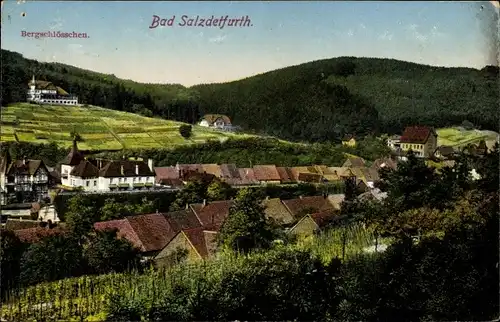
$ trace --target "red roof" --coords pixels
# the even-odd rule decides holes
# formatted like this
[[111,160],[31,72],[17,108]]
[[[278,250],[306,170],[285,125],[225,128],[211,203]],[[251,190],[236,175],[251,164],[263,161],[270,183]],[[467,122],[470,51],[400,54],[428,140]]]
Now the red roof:
[[216,228],[220,226],[229,214],[229,210],[235,201],[229,200],[224,201],[217,201],[207,202],[206,205],[201,204],[197,204],[191,205],[191,207],[201,222],[203,226],[210,226],[214,225]]
[[275,165],[257,165],[253,167],[256,179],[260,181],[278,181],[282,180]]
[[114,220],[94,223],[94,229],[98,231],[117,229],[117,237],[127,239],[132,245],[141,250],[145,249],[144,248],[142,243],[127,219],[122,219],[118,220]]
[[212,254],[216,246],[216,232],[212,231],[209,231],[202,227],[197,228],[189,229],[183,231],[191,243],[202,258],[205,258]]
[[432,134],[436,135],[436,134],[433,128],[428,127],[424,126],[413,126],[409,127],[406,127],[406,128],[403,133],[400,140],[401,143],[406,143],[425,144],[429,138],[430,134]]
[[155,167],[154,169],[157,181],[164,179],[179,179],[179,170],[178,170],[174,167]]
[[282,200],[283,203],[294,216],[302,215],[300,213],[307,210],[311,210],[312,213],[326,211],[335,209],[333,204],[329,200],[323,196],[307,196],[305,197],[287,200]]
[[277,167],[277,170],[279,174],[281,182],[286,183],[297,181],[294,179],[294,175],[291,168],[287,167]]
[[56,227],[51,229],[47,227],[36,227],[34,228],[28,228],[14,231],[14,234],[19,238],[21,242],[28,243],[36,243],[42,240],[43,238],[56,235],[63,234],[67,231],[62,228]]
[[123,219],[95,223],[94,228],[98,230],[118,229],[118,236],[126,239],[143,252],[157,251],[162,249],[183,229],[189,229],[201,227],[201,224],[193,211],[188,209],[174,212],[164,213],[158,213],[133,216],[129,216]]
[[338,215],[333,211],[331,210],[327,210],[329,211],[324,211],[315,213],[310,215],[310,216],[316,223],[319,227],[322,227],[326,224],[332,219]]

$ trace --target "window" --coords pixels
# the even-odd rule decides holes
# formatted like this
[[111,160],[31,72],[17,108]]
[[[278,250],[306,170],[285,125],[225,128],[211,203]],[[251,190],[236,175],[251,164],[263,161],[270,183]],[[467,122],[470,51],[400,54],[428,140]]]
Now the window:
[[97,186],[97,180],[93,180],[95,181],[93,183],[94,187]]
[[89,187],[90,183],[90,181],[88,180],[86,180],[86,186]]

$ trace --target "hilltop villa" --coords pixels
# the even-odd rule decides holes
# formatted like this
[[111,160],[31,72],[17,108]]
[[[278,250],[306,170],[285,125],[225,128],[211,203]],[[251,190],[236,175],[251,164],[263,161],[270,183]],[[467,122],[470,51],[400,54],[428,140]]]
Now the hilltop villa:
[[199,124],[201,126],[225,130],[226,129],[231,129],[232,127],[231,121],[229,117],[225,115],[215,114],[206,114],[202,119]]
[[139,190],[152,188],[155,183],[155,173],[153,167],[153,163],[151,159],[146,162],[139,160],[121,160],[117,161],[111,160],[91,160],[84,157],[82,153],[78,150],[76,140],[74,140],[72,149],[61,165],[61,185],[71,188],[79,188],[90,192],[120,190]]
[[388,141],[388,145],[391,144],[393,148],[398,145],[400,146],[395,149],[404,154],[411,150],[412,150],[417,157],[428,158],[432,156],[436,150],[437,146],[437,133],[433,128],[424,126],[410,126],[405,129],[399,140],[394,140]]
[[32,79],[28,85],[29,89],[27,92],[27,101],[30,102],[45,104],[62,105],[68,105],[75,106],[79,105],[78,102],[78,97],[71,95],[63,89],[57,86],[50,82],[46,81],[35,81],[34,74]]

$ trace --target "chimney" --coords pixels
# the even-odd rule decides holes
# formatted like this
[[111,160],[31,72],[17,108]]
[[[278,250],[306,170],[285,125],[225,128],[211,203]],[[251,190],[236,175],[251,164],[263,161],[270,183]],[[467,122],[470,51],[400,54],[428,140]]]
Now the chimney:
[[101,169],[102,167],[102,161],[100,158],[98,161],[98,168]]
[[26,165],[27,164],[27,160],[26,156],[23,156],[23,165]]
[[268,196],[266,196],[265,200],[269,200],[271,198]]
[[189,210],[189,203],[186,203],[186,205],[185,209],[188,210]]
[[159,212],[157,208],[156,210],[156,214],[159,214]]
[[137,163],[135,166],[135,171],[136,175],[139,175],[139,166]]
[[121,175],[124,175],[124,168],[123,164],[119,167],[121,167]]
[[153,166],[153,161],[152,159],[148,159],[148,166],[151,172],[152,172],[154,171]]
[[207,200],[205,199],[203,199],[203,206],[206,206],[207,202]]
[[178,172],[178,176],[181,180],[182,178],[182,172],[179,168]]
[[303,196],[301,195],[300,194],[299,199],[303,199]]

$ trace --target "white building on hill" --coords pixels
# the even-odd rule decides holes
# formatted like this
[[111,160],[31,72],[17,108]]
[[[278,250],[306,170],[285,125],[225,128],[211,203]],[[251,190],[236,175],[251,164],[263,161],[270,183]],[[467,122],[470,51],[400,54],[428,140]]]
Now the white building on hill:
[[27,92],[27,101],[37,103],[43,104],[62,105],[68,105],[75,106],[79,105],[77,97],[69,94],[63,89],[57,86],[50,82],[44,81],[35,81],[34,74],[32,79],[28,85],[29,89]]
[[73,188],[81,188],[85,191],[99,191],[130,190],[144,190],[152,188],[155,184],[155,173],[153,167],[153,163],[150,158],[147,162],[140,160],[121,160],[117,161],[111,160],[92,160],[86,159],[77,147],[76,141],[73,141],[73,147],[65,160],[61,163],[61,185]]

